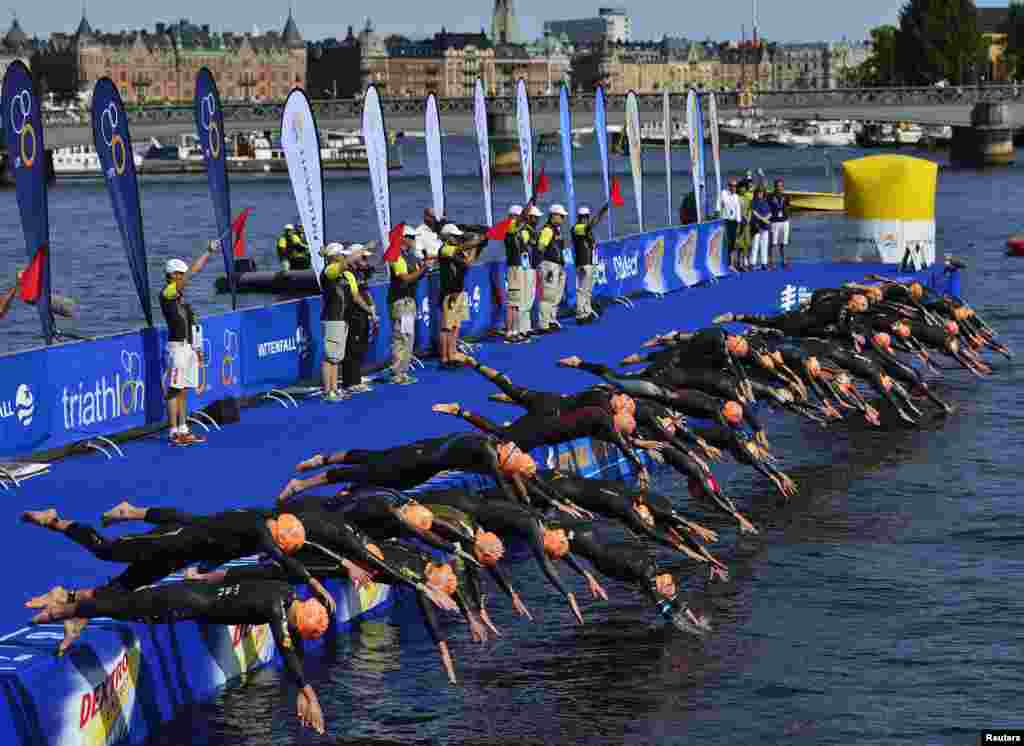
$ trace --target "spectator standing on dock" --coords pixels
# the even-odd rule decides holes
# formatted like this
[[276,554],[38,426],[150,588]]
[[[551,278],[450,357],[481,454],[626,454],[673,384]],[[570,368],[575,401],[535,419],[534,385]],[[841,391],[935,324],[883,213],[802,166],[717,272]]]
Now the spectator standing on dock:
[[578,324],[592,323],[598,317],[592,307],[592,296],[597,243],[592,231],[601,221],[610,207],[607,202],[593,218],[588,206],[579,207],[576,223],[573,227],[572,236],[577,277],[576,318]]
[[309,249],[303,237],[292,224],[286,224],[278,239],[277,244],[277,253],[279,258],[281,271],[291,271],[309,269],[311,265],[309,254]]
[[402,248],[397,259],[389,263],[390,281],[388,292],[388,303],[392,329],[392,383],[403,385],[413,384],[417,380],[408,374],[415,345],[416,299],[417,285],[428,270],[428,259],[419,257],[416,252],[417,231],[406,224],[403,231]]
[[323,253],[326,265],[320,276],[320,286],[323,299],[321,318],[322,322],[324,346],[324,358],[322,362],[322,377],[323,399],[328,402],[339,402],[348,397],[338,388],[338,367],[344,360],[348,334],[347,307],[350,293],[346,289],[347,282],[344,276],[348,269],[346,252],[342,244],[333,242],[324,247]]
[[440,355],[442,368],[453,369],[461,367],[462,363],[458,361],[457,348],[460,327],[469,317],[469,300],[465,290],[465,277],[470,265],[476,260],[487,239],[483,237],[467,240],[467,235],[456,224],[448,223],[440,230],[444,243],[439,254],[441,313],[442,324],[440,338]]
[[540,274],[541,280],[541,290],[539,320],[539,332],[546,333],[555,331],[561,326],[557,321],[558,309],[564,295],[566,278],[565,273],[566,250],[562,227],[568,214],[562,205],[554,203],[549,210],[548,221],[538,236],[538,249],[541,256]]
[[769,255],[769,266],[774,266],[774,254],[777,249],[779,256],[779,267],[784,268],[788,265],[785,254],[785,250],[790,240],[790,227],[789,214],[790,210],[789,199],[784,190],[784,180],[779,178],[774,181],[774,191],[768,196],[768,200],[771,212],[771,247]]
[[768,201],[764,185],[759,183],[755,188],[754,195],[751,205],[751,235],[752,239],[751,264],[753,269],[767,268],[771,231],[771,208]]
[[362,367],[366,356],[373,331],[379,324],[376,308],[369,290],[368,281],[373,272],[368,263],[369,250],[361,244],[353,244],[346,250],[347,268],[343,273],[346,296],[346,319],[348,326],[348,332],[344,360],[342,364],[342,385],[346,395],[365,393],[372,390],[371,386],[362,382]]
[[729,177],[726,189],[721,192],[721,217],[724,221],[725,231],[725,244],[727,263],[732,269],[736,269],[734,251],[742,213],[741,203],[737,191],[737,182],[735,177]]
[[170,259],[165,266],[166,283],[160,295],[160,304],[168,330],[167,350],[169,359],[169,376],[166,397],[170,430],[170,443],[174,445],[187,445],[202,443],[205,439],[190,432],[187,423],[187,391],[198,387],[199,369],[202,363],[201,340],[196,341],[196,321],[191,305],[185,302],[183,292],[192,276],[203,269],[212,255],[220,250],[220,241],[210,241],[206,252],[199,256],[190,267],[180,259]]

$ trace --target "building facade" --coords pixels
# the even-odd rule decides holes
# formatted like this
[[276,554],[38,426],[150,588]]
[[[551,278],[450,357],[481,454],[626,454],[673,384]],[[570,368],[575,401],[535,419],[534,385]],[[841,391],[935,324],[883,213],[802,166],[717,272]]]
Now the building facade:
[[827,88],[829,79],[828,66],[829,46],[827,43],[789,43],[774,45],[772,57],[771,87],[778,90],[797,89],[814,89]]
[[28,37],[21,27],[16,17],[12,23],[11,27],[0,42],[0,76],[4,75],[8,67],[14,62],[19,60],[31,68],[31,62],[34,51],[35,42]]
[[289,16],[282,32],[269,32],[260,35],[211,32],[209,25],[196,26],[184,20],[170,25],[157,23],[153,32],[143,30],[112,33],[94,31],[84,16],[74,34],[53,34],[47,45],[35,54],[36,73],[48,90],[70,97],[90,91],[98,79],[108,76],[116,83],[124,101],[134,103],[166,103],[190,101],[194,93],[195,77],[201,67],[208,67],[214,73],[222,99],[263,101],[284,99],[293,87],[305,86],[307,50],[293,17]]
[[631,20],[626,10],[621,8],[600,8],[597,17],[579,19],[548,21],[544,23],[544,36],[565,37],[571,44],[579,46],[600,44],[604,42],[613,43],[629,43],[631,39]]

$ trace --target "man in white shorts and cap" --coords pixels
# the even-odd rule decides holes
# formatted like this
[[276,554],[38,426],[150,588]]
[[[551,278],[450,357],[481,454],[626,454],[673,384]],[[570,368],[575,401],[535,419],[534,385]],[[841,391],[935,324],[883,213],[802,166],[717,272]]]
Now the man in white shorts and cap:
[[344,359],[347,340],[348,326],[346,319],[346,295],[343,274],[345,270],[346,253],[342,244],[334,242],[327,245],[323,250],[325,265],[320,277],[320,286],[323,300],[321,317],[324,343],[324,357],[321,368],[322,376],[323,400],[329,402],[338,402],[348,397],[338,389],[338,368]]
[[206,252],[197,258],[190,267],[180,259],[170,259],[165,266],[166,283],[160,295],[160,304],[168,329],[167,349],[169,361],[169,373],[166,397],[170,430],[170,442],[174,445],[187,445],[202,443],[205,439],[190,432],[187,423],[187,390],[199,387],[199,370],[202,363],[201,340],[196,339],[195,317],[191,305],[185,302],[183,292],[192,276],[203,269],[211,256],[220,250],[220,241],[210,241]]
[[522,299],[522,292],[524,265],[529,264],[529,253],[524,254],[520,246],[519,234],[522,223],[523,207],[517,204],[509,206],[508,214],[509,226],[504,239],[506,254],[506,278],[507,282],[506,305],[506,320],[505,325],[506,341],[511,343],[525,340],[518,332],[519,317],[519,309]]
[[525,220],[520,224],[518,232],[524,270],[519,309],[518,334],[525,336],[531,333],[532,321],[531,314],[535,299],[537,287],[537,269],[540,262],[540,254],[537,248],[537,241],[539,237],[539,232],[537,228],[537,219],[544,214],[534,205],[530,205],[524,212]]
[[537,243],[541,258],[540,271],[541,287],[539,317],[539,332],[551,332],[561,327],[557,321],[558,309],[564,295],[565,281],[566,246],[562,232],[562,226],[568,214],[565,208],[559,204],[553,204],[550,208],[547,222],[540,232]]

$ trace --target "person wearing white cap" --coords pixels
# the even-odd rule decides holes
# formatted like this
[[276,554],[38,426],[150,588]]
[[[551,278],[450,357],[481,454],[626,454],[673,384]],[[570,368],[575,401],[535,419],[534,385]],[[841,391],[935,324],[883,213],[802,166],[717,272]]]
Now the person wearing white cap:
[[387,296],[392,329],[391,341],[392,371],[391,382],[400,385],[409,385],[417,381],[408,373],[415,345],[416,299],[417,285],[429,268],[428,261],[419,259],[417,252],[417,231],[406,224],[403,233],[402,248],[398,258],[389,262],[390,282]]
[[506,275],[507,283],[505,337],[508,344],[527,340],[518,331],[520,307],[522,300],[523,276],[525,269],[529,264],[530,253],[522,249],[520,235],[521,226],[524,222],[522,205],[514,204],[508,208],[508,229],[504,238],[506,254]]
[[591,305],[596,261],[596,241],[592,231],[601,221],[610,207],[607,202],[595,216],[591,216],[591,210],[586,206],[579,206],[577,213],[577,218],[572,230],[572,237],[577,280],[576,305],[576,318],[578,324],[592,323],[597,316]]
[[565,267],[567,251],[562,233],[562,226],[568,214],[565,208],[559,204],[555,204],[550,207],[548,220],[538,237],[538,248],[542,258],[540,266],[541,290],[539,318],[539,331],[545,333],[552,332],[561,327],[557,320],[558,308],[564,295],[565,285]]
[[486,242],[486,238],[482,237],[472,241],[466,240],[466,234],[455,224],[449,223],[442,226],[441,233],[444,244],[439,253],[441,311],[440,355],[442,368],[449,369],[461,367],[457,349],[460,325],[469,318],[469,300],[465,290],[465,277],[469,267],[477,258],[481,248]]
[[530,334],[532,325],[531,314],[535,299],[537,287],[537,268],[540,262],[540,254],[537,247],[538,233],[536,224],[539,217],[543,214],[536,206],[531,204],[524,211],[525,220],[519,225],[518,240],[520,248],[521,264],[523,268],[523,279],[521,291],[517,328],[518,335],[524,339]]
[[342,401],[348,397],[338,388],[338,367],[344,360],[348,331],[348,324],[346,317],[347,296],[343,274],[346,269],[346,252],[342,244],[333,242],[326,245],[322,251],[326,264],[320,276],[320,286],[323,299],[321,316],[324,344],[324,358],[321,366],[323,397],[324,401],[333,403]]
[[210,241],[206,252],[197,258],[190,267],[177,257],[166,262],[165,269],[166,283],[160,294],[160,304],[168,329],[167,349],[169,360],[169,376],[166,396],[170,434],[170,443],[174,445],[188,445],[204,442],[205,439],[190,432],[187,425],[187,390],[199,387],[199,370],[202,363],[201,343],[197,345],[195,317],[191,305],[185,302],[183,292],[192,276],[204,268],[212,255],[220,249],[220,241]]

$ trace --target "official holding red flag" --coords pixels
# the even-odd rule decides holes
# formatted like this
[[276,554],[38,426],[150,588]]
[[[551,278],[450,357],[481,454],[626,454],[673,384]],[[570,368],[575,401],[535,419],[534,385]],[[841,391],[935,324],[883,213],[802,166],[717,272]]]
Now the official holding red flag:
[[591,305],[596,259],[596,240],[593,234],[593,230],[606,214],[610,205],[606,203],[596,216],[592,216],[588,206],[579,206],[577,218],[572,230],[574,258],[577,273],[576,318],[578,324],[588,324],[596,320],[597,316]]

